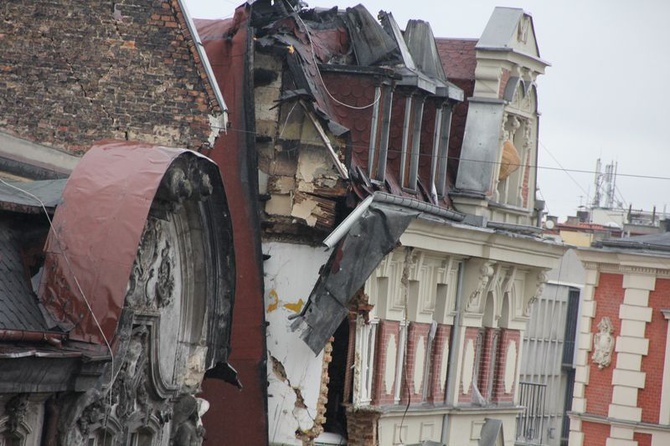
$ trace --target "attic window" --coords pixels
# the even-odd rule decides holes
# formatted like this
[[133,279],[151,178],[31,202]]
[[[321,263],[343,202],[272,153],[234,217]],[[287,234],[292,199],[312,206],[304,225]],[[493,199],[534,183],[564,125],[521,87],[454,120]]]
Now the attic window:
[[393,87],[388,84],[384,84],[376,88],[375,96],[379,98],[374,105],[371,122],[371,130],[368,161],[368,173],[371,179],[382,182],[385,180],[385,174],[387,161],[393,93]]
[[405,107],[400,167],[401,181],[402,187],[412,191],[416,190],[419,162],[421,134],[421,127],[425,96],[419,96],[411,95],[406,98]]
[[449,139],[451,127],[451,108],[446,102],[436,110],[434,141],[431,165],[431,184],[435,185],[436,192],[438,196],[443,197],[446,191]]

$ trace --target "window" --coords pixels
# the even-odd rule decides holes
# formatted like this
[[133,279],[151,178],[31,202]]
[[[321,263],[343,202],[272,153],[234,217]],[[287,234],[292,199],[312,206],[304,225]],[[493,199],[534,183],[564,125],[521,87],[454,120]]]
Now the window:
[[87,446],[112,446],[114,443],[114,437],[113,433],[106,429],[100,428],[94,432],[92,436],[89,438]]
[[153,434],[150,430],[146,429],[140,429],[131,435],[130,446],[153,446]]
[[436,192],[440,197],[446,195],[449,140],[451,125],[452,111],[451,106],[445,103],[437,111],[435,129],[435,133],[432,164],[431,169],[431,184],[435,184]]
[[358,379],[358,404],[366,405],[371,402],[373,390],[374,368],[376,339],[378,320],[372,320],[366,324],[363,316],[358,316],[357,323],[356,344],[356,348],[360,358],[360,373]]
[[393,87],[387,83],[380,86],[376,87],[375,97],[379,98],[375,103],[372,114],[371,123],[371,130],[368,161],[368,174],[371,179],[383,182],[385,177],[390,130],[393,93]]
[[401,183],[401,187],[414,191],[417,183],[419,162],[421,134],[421,128],[425,96],[411,95],[406,98],[405,107],[400,165]]
[[567,312],[562,362],[563,367],[573,368],[575,350],[575,344],[577,329],[580,290],[576,288],[570,288],[569,290]]

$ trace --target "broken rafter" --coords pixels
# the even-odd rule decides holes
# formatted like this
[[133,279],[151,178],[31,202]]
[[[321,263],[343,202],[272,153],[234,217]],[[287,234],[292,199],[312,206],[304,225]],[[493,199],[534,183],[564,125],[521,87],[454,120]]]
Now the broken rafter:
[[324,144],[325,144],[338,172],[343,179],[349,179],[348,172],[345,165],[341,162],[330,141],[323,128],[318,120],[313,114],[313,112],[307,107],[303,101],[300,101],[300,103],[316,129]]

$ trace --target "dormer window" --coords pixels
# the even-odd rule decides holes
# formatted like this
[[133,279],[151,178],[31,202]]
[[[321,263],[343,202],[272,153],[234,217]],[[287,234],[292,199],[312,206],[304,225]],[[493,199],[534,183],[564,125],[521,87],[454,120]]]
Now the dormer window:
[[368,161],[368,173],[371,179],[381,182],[385,181],[385,174],[387,161],[391,119],[391,114],[393,94],[393,86],[389,84],[383,84],[376,88],[375,96],[377,99],[373,108]]
[[446,192],[447,174],[449,139],[451,128],[452,107],[445,102],[436,110],[435,127],[432,155],[430,184],[435,186],[436,192],[439,197],[443,197]]
[[425,96],[411,94],[406,98],[404,119],[400,166],[401,186],[411,191],[416,191],[418,173],[421,137],[421,128]]

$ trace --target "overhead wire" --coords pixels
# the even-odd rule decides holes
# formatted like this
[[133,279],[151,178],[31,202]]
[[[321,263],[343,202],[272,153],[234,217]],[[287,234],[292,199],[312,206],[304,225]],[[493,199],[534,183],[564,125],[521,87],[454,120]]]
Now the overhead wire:
[[108,396],[110,400],[107,411],[111,410],[112,387],[120,370],[116,374],[114,373],[115,365],[115,356],[111,344],[105,334],[98,319],[93,311],[90,302],[82,288],[78,279],[73,270],[72,265],[62,246],[62,242],[55,227],[44,202],[38,197],[32,193],[8,182],[0,177],[0,183],[25,195],[36,201],[40,206],[49,224],[50,229],[53,234],[60,253],[66,262],[70,273],[81,296],[103,340],[106,347],[109,352],[111,364],[110,377],[108,384]]
[[[312,61],[314,64],[320,82],[324,90],[331,100],[344,107],[354,110],[364,110],[375,106],[379,101],[381,97],[381,93],[379,89],[376,89],[374,101],[364,106],[354,106],[343,102],[335,98],[328,89],[322,76],[321,71],[318,67],[318,62],[316,58],[316,51],[314,45],[312,36],[309,30],[309,28],[300,15],[298,10],[294,9],[295,15],[301,23],[306,33],[311,50],[310,53]],[[289,7],[290,9],[290,4],[287,3]]]

